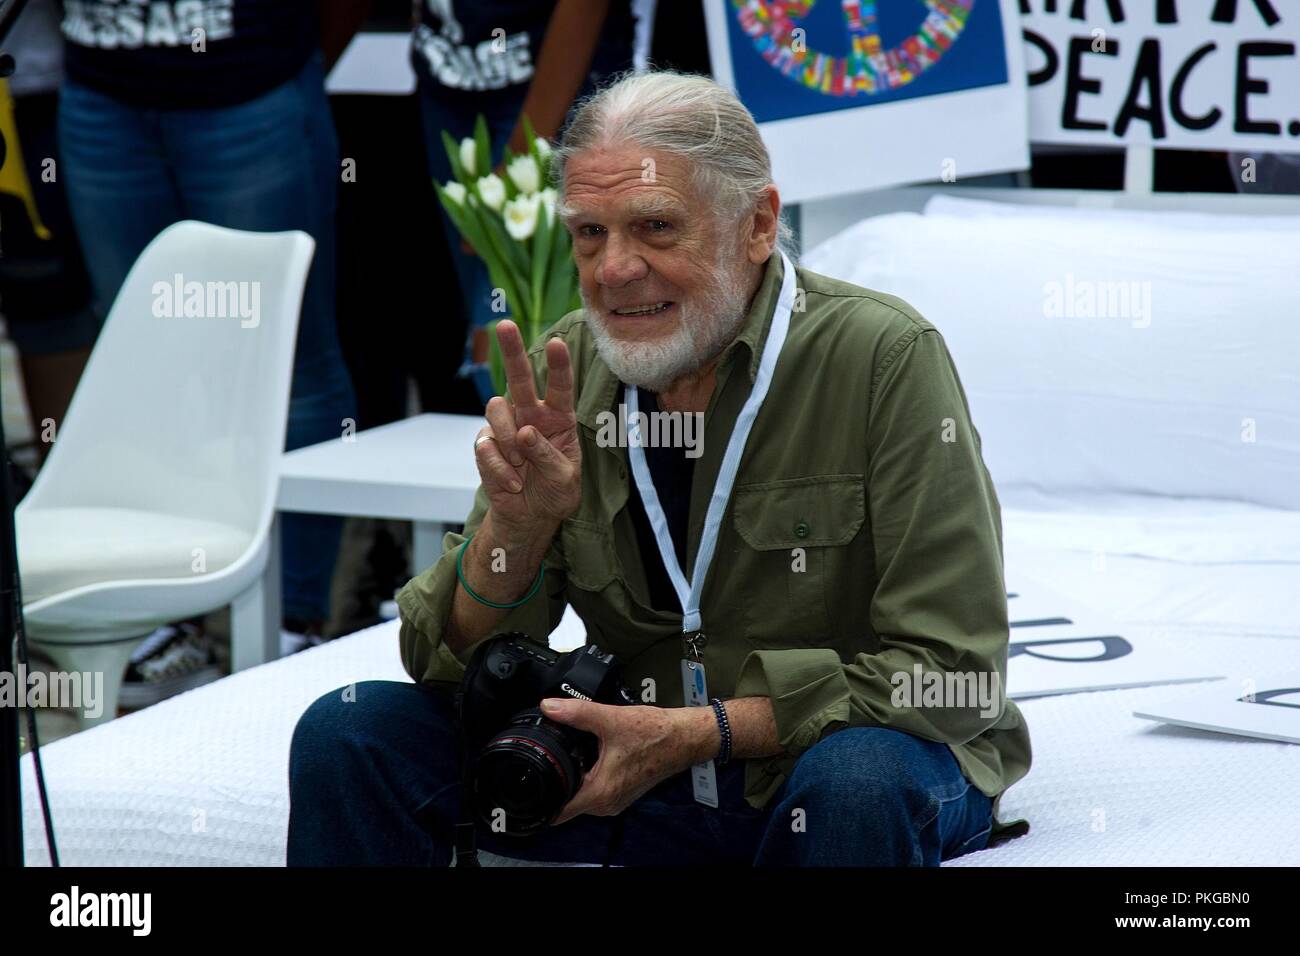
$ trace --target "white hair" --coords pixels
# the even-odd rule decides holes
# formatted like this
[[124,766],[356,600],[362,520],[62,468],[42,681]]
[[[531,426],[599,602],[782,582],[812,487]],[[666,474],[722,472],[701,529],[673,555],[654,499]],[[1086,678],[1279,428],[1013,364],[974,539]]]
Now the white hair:
[[[766,187],[772,184],[770,158],[752,115],[736,96],[707,77],[667,71],[622,74],[610,85],[580,102],[567,125],[561,145],[556,148],[551,171],[563,199],[565,166],[574,155],[593,148],[634,142],[642,147],[676,155],[687,161],[697,196],[716,198],[718,216],[732,226],[755,209]],[[778,219],[777,248],[789,252],[792,237],[788,224]]]

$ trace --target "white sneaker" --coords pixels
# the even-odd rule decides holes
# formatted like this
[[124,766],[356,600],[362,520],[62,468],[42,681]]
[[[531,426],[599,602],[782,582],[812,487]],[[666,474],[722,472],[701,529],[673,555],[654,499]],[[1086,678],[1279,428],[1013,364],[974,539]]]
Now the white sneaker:
[[282,628],[280,632],[280,656],[283,657],[325,643],[325,639],[319,635],[301,633]]

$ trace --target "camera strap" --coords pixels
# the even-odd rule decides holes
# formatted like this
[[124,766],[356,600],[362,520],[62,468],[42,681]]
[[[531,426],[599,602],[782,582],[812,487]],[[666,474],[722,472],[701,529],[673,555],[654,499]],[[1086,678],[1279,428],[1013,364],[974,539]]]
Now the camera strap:
[[473,816],[472,801],[470,795],[472,761],[467,756],[462,777],[460,818],[455,826],[454,835],[454,844],[456,867],[480,867],[476,842],[476,823]]
[[636,485],[659,548],[660,554],[683,610],[682,631],[688,636],[703,630],[700,608],[703,586],[713,559],[719,531],[751,429],[769,390],[779,355],[785,343],[795,299],[795,269],[782,251],[783,279],[752,389],[733,426],[707,510],[691,578],[688,582],[678,560],[666,517],[649,471],[640,430],[638,393],[635,387],[625,386],[624,399],[627,410],[627,437],[629,458]]
[[[632,473],[664,565],[681,603],[684,652],[682,667],[684,706],[706,705],[709,699],[703,657],[705,638],[700,607],[704,583],[711,566],[724,513],[728,505],[750,432],[769,390],[780,353],[785,343],[796,295],[794,266],[784,252],[780,252],[783,269],[782,281],[752,389],[735,422],[721,462],[708,507],[689,583],[679,562],[666,517],[649,470],[640,431],[638,393],[635,387],[625,385],[624,400],[627,410],[627,444]],[[696,802],[714,808],[720,805],[713,760],[692,767],[692,784]]]
[[459,818],[454,828],[454,853],[456,866],[473,867],[480,867],[476,843],[476,823],[474,818],[471,791],[474,760],[471,754],[471,748],[465,744],[464,701],[463,690],[456,693],[455,706],[463,751]]

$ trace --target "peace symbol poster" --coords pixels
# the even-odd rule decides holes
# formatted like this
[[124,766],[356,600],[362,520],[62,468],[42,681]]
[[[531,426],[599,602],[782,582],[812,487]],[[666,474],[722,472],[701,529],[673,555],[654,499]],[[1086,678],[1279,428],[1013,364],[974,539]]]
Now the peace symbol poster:
[[1019,16],[1014,0],[704,0],[714,78],[738,94],[758,122],[773,161],[774,177],[786,204],[913,182],[943,181],[1028,167],[1028,112]]

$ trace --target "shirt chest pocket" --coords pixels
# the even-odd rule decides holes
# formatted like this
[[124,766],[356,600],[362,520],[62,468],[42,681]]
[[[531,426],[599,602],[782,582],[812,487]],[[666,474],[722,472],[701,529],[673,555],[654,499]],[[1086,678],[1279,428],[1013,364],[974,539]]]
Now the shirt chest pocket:
[[580,519],[570,518],[561,525],[560,540],[564,555],[568,582],[580,590],[588,592],[601,592],[617,577],[617,561],[609,528]]
[[566,598],[587,627],[588,639],[620,657],[625,664],[645,649],[648,640],[653,640],[642,628],[638,618],[641,612],[631,602],[611,526],[572,517],[561,524],[560,541],[563,550],[567,583]]
[[746,635],[755,643],[827,645],[836,633],[833,617],[842,604],[837,595],[847,586],[846,571],[851,565],[847,551],[866,521],[863,475],[829,475],[777,480],[735,487],[733,519],[738,539],[730,576],[739,605],[735,610],[745,623]]
[[625,639],[630,626],[631,609],[612,530],[609,526],[581,519],[570,518],[561,525],[560,540],[564,555],[567,584],[566,597],[576,613],[587,623],[589,632],[599,637],[606,649],[617,653],[626,652]]

